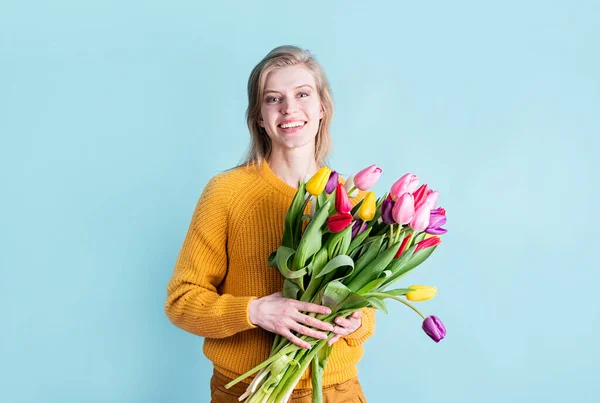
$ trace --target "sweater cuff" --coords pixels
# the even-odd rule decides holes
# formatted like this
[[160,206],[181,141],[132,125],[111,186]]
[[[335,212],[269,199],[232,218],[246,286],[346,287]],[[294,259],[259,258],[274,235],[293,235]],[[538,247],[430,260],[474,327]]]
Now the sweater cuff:
[[223,326],[226,334],[234,334],[238,332],[256,328],[257,326],[250,321],[249,314],[249,305],[252,300],[257,299],[257,297],[235,297],[231,295],[225,294],[221,297],[226,299],[226,304],[227,308],[223,318]]

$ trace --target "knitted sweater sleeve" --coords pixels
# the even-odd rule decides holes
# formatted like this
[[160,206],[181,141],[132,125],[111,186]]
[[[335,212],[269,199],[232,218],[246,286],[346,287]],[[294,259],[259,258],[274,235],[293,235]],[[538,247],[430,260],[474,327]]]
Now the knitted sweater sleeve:
[[361,326],[355,331],[343,337],[349,345],[356,346],[362,344],[370,338],[374,334],[375,330],[375,314],[376,310],[373,308],[362,308],[362,321]]
[[232,191],[226,184],[220,182],[218,175],[208,183],[197,204],[171,278],[168,284],[165,311],[171,322],[184,330],[197,335],[209,338],[222,338],[257,327],[250,322],[248,315],[249,302],[257,297],[249,296],[235,296],[227,294],[221,295],[217,292],[217,288],[226,274],[228,262],[226,246],[227,242],[228,214]]

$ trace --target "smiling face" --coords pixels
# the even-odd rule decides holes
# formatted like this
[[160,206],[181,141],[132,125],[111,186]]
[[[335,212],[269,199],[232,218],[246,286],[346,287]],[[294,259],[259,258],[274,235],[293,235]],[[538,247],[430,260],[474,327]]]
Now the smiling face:
[[302,147],[311,147],[314,151],[315,139],[319,126],[319,121],[324,117],[319,96],[314,77],[303,64],[276,69],[268,73],[265,83],[263,99],[261,101],[261,116],[259,120],[260,126],[264,128],[272,143],[273,148],[295,149]]

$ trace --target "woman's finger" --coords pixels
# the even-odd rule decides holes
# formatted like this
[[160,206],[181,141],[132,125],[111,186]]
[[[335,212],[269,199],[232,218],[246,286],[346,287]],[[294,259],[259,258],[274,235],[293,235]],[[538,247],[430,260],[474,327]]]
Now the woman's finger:
[[340,339],[341,335],[337,335],[333,337],[327,342],[328,346],[330,346],[334,344],[334,343]]
[[302,325],[303,324],[295,323],[291,326],[291,330],[293,330],[298,333],[318,339],[323,339],[327,338],[327,334]]
[[308,302],[303,302],[295,300],[290,300],[299,311],[319,313],[322,314],[327,314],[331,313],[331,309],[325,306],[320,305]]
[[335,324],[345,328],[353,327],[352,326],[352,321],[344,318],[343,317],[339,317],[335,319]]
[[322,321],[313,317],[298,312],[298,316],[295,318],[299,323],[322,330],[327,331],[333,331],[333,325]]
[[287,332],[282,332],[281,335],[286,338],[294,344],[302,348],[306,348],[307,349],[311,348],[311,345],[307,342],[294,335],[291,331],[287,330]]

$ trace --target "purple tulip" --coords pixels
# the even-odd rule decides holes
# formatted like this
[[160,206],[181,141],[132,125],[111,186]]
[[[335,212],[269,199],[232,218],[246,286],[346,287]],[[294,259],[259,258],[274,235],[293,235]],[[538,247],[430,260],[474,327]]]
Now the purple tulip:
[[354,238],[358,235],[362,233],[366,228],[367,227],[366,222],[360,219],[357,219],[354,223],[352,229],[352,238]]
[[330,175],[327,183],[325,187],[325,191],[327,194],[331,194],[336,188],[338,184],[338,174],[336,171],[332,171]]
[[437,343],[441,340],[446,336],[446,329],[441,321],[437,316],[431,315],[426,318],[423,322],[422,328],[429,337]]
[[391,225],[396,224],[396,223],[393,217],[392,212],[395,203],[392,199],[386,198],[383,202],[381,207],[382,211],[382,220],[386,223]]
[[434,235],[441,235],[447,233],[447,229],[441,228],[446,222],[446,218],[445,211],[442,207],[430,211],[430,221],[428,226],[425,230],[426,233]]

